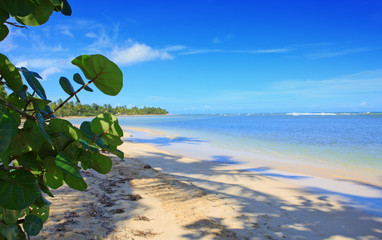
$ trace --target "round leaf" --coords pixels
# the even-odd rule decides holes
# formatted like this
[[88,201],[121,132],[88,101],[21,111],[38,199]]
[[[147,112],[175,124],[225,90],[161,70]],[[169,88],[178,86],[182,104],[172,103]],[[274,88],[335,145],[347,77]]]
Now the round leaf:
[[85,86],[84,88],[86,91],[93,92],[93,89],[89,88],[91,87]]
[[37,0],[3,0],[1,1],[0,2],[0,7],[8,12],[13,16],[25,16],[29,14],[37,7],[38,7],[39,1]]
[[20,210],[25,208],[33,203],[40,195],[40,191],[37,183],[35,178],[33,174],[26,170],[19,169],[14,171],[13,171],[8,174],[8,179],[0,179],[0,205],[6,208],[16,210]]
[[[31,74],[34,72],[30,72],[24,67],[23,67],[19,69],[21,70],[24,77],[33,90],[37,93],[36,94],[44,100],[47,100],[46,94],[44,89],[38,80],[36,79],[35,74]],[[38,73],[37,75],[39,76]]]
[[104,155],[97,153],[91,155],[93,155],[93,163],[92,168],[98,172],[102,174],[106,174],[109,172],[110,172],[112,165],[112,160],[108,157]]
[[50,0],[52,4],[56,7],[61,6],[62,2],[62,0]]
[[9,34],[9,30],[7,26],[3,24],[1,24],[0,27],[0,42],[4,40],[7,36]]
[[77,73],[73,75],[73,80],[77,83],[83,85],[85,84],[81,76],[79,76],[81,75]]
[[25,215],[25,209],[21,210],[13,210],[7,209],[0,207],[0,215],[2,215],[2,219],[5,223],[5,224],[9,225],[17,223],[17,220]]
[[13,126],[11,121],[12,121],[10,117],[4,113],[0,122],[0,137],[1,135],[0,144],[0,154],[4,152],[8,147],[12,137],[12,126]]
[[68,186],[72,188],[77,190],[82,191],[86,190],[87,186],[86,182],[81,178],[82,179],[79,179],[68,174],[64,174],[64,180]]
[[27,215],[23,224],[23,229],[24,227],[25,232],[32,236],[36,236],[41,230],[43,226],[43,220],[39,217],[35,215]]
[[62,119],[52,119],[49,124],[48,131],[51,134],[57,134],[62,133],[74,139],[75,140],[79,140],[80,136],[79,137],[78,133],[71,123],[69,121]]
[[15,19],[20,23],[25,25],[34,26],[38,26],[43,24],[49,20],[49,18],[53,12],[54,8],[55,7],[51,4],[50,0],[40,0],[39,3],[38,7],[37,7],[29,14],[23,17],[21,16],[15,16]]
[[99,134],[99,135],[107,133],[108,134],[115,136],[121,137],[123,136],[123,132],[120,126],[119,127],[118,119],[113,115],[108,113],[104,113],[99,115],[91,121],[91,129],[95,134]]
[[[0,224],[0,237],[4,236],[6,239],[13,240],[13,239],[16,240],[18,237],[18,229],[16,224],[8,225],[6,225]],[[2,238],[0,238],[0,239],[4,239]]]
[[6,82],[8,87],[14,91],[18,91],[22,89],[23,85],[20,73],[19,72],[16,68],[9,60],[5,55],[1,54],[0,55],[0,76],[4,78]]
[[63,6],[61,10],[61,13],[66,16],[71,16],[72,12],[72,10],[68,2],[66,1],[68,0],[63,0]]
[[58,168],[62,170],[64,174],[70,175],[78,179],[82,179],[82,177],[79,171],[77,164],[71,161],[69,157],[64,152],[60,152],[56,157],[56,158],[55,162]]
[[59,80],[59,82],[63,90],[69,95],[75,94],[74,93],[74,91],[73,87],[70,82],[66,77],[61,77]]
[[77,66],[82,70],[84,74],[87,79],[92,80],[96,87],[105,94],[113,96],[117,95],[121,91],[123,84],[123,76],[122,72],[117,65],[105,57],[101,55],[81,55],[73,60],[72,63]]
[[50,156],[44,159],[44,164],[46,171],[44,174],[44,176],[45,184],[49,187],[56,189],[62,186],[63,184],[63,174],[61,170],[57,167],[55,161],[55,157]]
[[4,23],[9,17],[9,13],[6,11],[0,8],[0,23]]
[[35,205],[32,205],[32,209],[31,210],[30,215],[34,215],[38,217],[44,222],[48,219],[49,215],[50,206],[48,205],[44,205],[43,207],[39,207]]

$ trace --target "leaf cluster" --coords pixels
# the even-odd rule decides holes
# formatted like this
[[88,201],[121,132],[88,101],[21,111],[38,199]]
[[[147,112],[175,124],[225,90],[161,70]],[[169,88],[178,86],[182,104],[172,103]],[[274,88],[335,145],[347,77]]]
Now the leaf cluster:
[[[86,189],[87,185],[81,174],[81,170],[93,169],[103,175],[110,171],[112,164],[111,158],[103,153],[109,152],[123,159],[124,154],[116,148],[123,143],[121,139],[123,133],[117,118],[108,113],[101,113],[91,121],[83,122],[79,128],[72,125],[69,121],[55,117],[55,113],[67,103],[71,98],[76,97],[82,90],[93,91],[88,85],[92,84],[105,94],[114,96],[121,91],[123,84],[123,76],[121,70],[112,62],[102,55],[82,55],[74,59],[72,63],[80,68],[87,81],[84,81],[79,73],[73,75],[73,80],[81,86],[76,90],[67,78],[61,76],[59,83],[68,95],[67,99],[53,109],[49,106],[51,102],[39,80],[41,75],[24,67],[18,68],[4,55],[0,53],[0,194],[0,239],[25,239],[29,236],[36,236],[43,227],[43,223],[48,219],[50,202],[45,198],[53,196],[50,189],[56,189],[65,184],[74,189],[82,191]],[[72,14],[67,0],[1,0],[0,5],[0,42],[8,35],[8,26],[20,27],[41,25],[46,22],[54,11],[68,15]],[[18,24],[7,21],[11,16],[16,20]],[[8,95],[2,88],[7,88]]]

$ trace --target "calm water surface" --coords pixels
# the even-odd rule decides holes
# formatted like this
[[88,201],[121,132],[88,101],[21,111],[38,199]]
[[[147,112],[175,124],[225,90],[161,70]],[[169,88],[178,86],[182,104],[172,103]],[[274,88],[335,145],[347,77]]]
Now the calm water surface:
[[[323,115],[273,114],[239,114],[233,115],[227,114],[225,115],[180,115],[119,117],[120,125],[124,127],[141,127],[161,130],[180,137],[191,137],[208,143],[218,147],[251,153],[263,153],[279,158],[291,159],[303,162],[311,162],[339,167],[344,166],[351,168],[363,167],[382,172],[382,114],[345,114]],[[79,124],[82,119],[73,119],[72,123]]]

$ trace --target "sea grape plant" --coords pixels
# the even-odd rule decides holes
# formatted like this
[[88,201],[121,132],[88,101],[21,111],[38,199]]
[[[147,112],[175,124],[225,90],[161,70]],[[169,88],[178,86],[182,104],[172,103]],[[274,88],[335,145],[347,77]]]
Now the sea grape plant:
[[[108,113],[100,114],[91,121],[84,121],[79,128],[64,119],[56,118],[55,113],[74,96],[78,100],[78,95],[82,90],[93,91],[88,85],[94,84],[102,93],[113,96],[118,94],[121,90],[123,85],[123,75],[118,66],[102,55],[82,55],[76,58],[71,62],[79,68],[87,80],[86,83],[78,72],[73,77],[75,82],[81,85],[76,91],[67,77],[61,77],[58,82],[69,97],[53,110],[49,106],[50,101],[44,89],[39,80],[41,75],[24,67],[17,68],[5,55],[0,53],[0,89],[5,88],[9,94],[1,94],[0,105],[0,239],[25,239],[38,234],[42,228],[44,222],[48,219],[50,203],[46,197],[54,197],[50,190],[59,188],[65,183],[71,188],[82,191],[86,189],[87,185],[81,174],[81,170],[93,169],[103,175],[111,171],[112,161],[107,153],[111,153],[123,160],[124,154],[116,148],[123,143],[121,139],[123,133],[116,117]],[[71,15],[71,8],[66,0],[0,0],[0,41],[4,40],[9,32],[8,27],[16,27],[37,26],[46,22],[54,11],[67,15]],[[11,15],[17,23],[9,21]]]

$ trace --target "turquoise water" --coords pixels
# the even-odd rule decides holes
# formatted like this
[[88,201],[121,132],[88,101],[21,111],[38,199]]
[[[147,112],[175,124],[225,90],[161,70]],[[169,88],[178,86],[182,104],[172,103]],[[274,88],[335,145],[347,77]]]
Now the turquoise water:
[[[370,114],[256,114],[192,115],[141,116],[119,117],[120,125],[126,127],[138,127],[162,130],[181,139],[191,139],[195,141],[207,142],[217,147],[250,153],[265,154],[282,159],[291,160],[299,162],[323,164],[330,167],[345,167],[355,169],[361,167],[382,173],[382,114]],[[73,119],[72,123],[79,124],[81,120]]]

